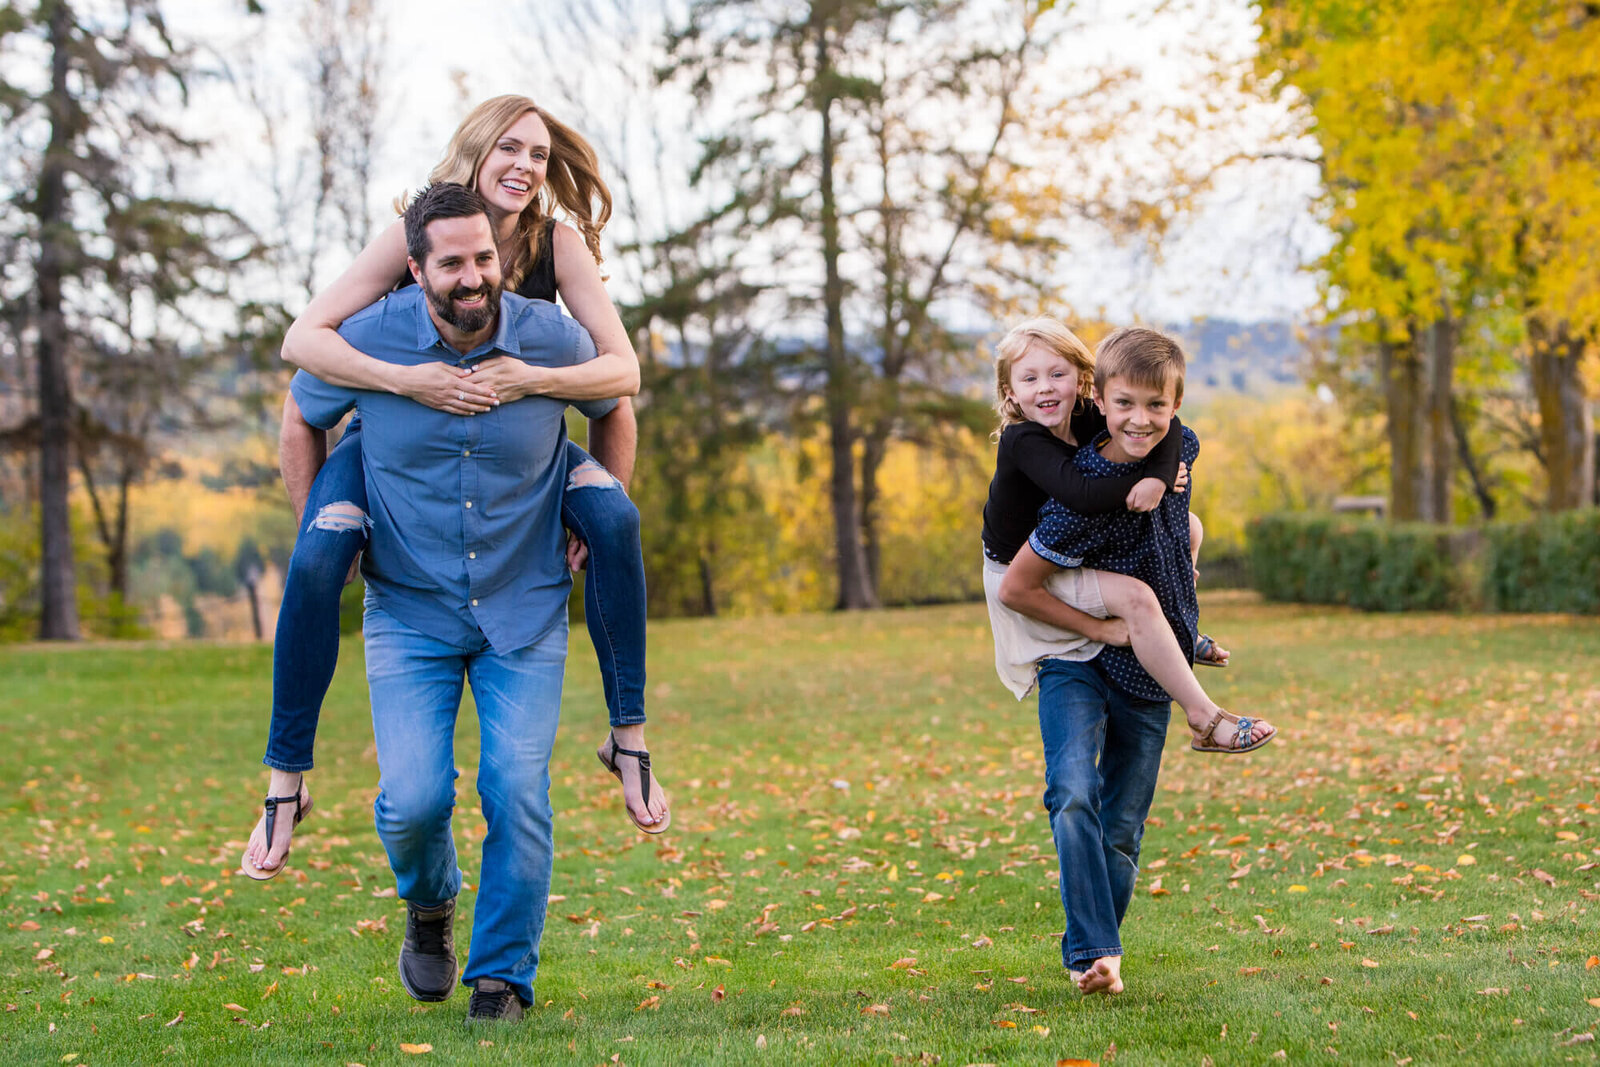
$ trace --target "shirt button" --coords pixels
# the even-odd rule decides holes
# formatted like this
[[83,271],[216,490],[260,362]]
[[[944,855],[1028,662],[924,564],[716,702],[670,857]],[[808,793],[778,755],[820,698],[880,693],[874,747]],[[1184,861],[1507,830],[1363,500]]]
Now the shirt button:
[[476,559],[476,552],[469,552],[469,559]]
[[475,598],[471,600],[471,605],[475,607],[478,606],[479,600]]
[[465,457],[470,457],[471,453],[470,449],[464,449],[461,454]]
[[473,506],[471,501],[465,501],[465,508],[469,509]]

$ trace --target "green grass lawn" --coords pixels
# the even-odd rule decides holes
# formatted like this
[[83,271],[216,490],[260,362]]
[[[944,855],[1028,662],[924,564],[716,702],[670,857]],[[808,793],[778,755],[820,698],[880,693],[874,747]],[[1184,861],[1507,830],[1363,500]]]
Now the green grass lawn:
[[[661,841],[631,831],[615,784],[591,754],[605,731],[598,675],[577,631],[554,773],[558,855],[534,1009],[520,1028],[464,1029],[465,990],[440,1006],[411,1002],[394,972],[405,916],[370,821],[376,774],[358,644],[350,645],[323,717],[314,801],[284,876],[262,886],[233,874],[267,777],[259,764],[269,705],[270,650],[257,646],[125,645],[0,651],[0,1060],[9,1063],[627,1063],[1139,1063],[1595,1063],[1600,1003],[1600,621],[1567,617],[1371,616],[1218,596],[1205,601],[1206,628],[1234,651],[1234,667],[1201,676],[1224,705],[1273,717],[1282,733],[1264,752],[1240,758],[1194,755],[1176,727],[1145,841],[1140,885],[1124,929],[1127,994],[1083,1000],[1060,969],[1058,875],[1045,817],[1035,704],[1016,704],[997,682],[981,605],[845,616],[663,623],[652,627],[651,746],[674,800],[675,826]],[[456,833],[470,887],[484,827],[472,787],[477,729],[469,711],[458,734],[461,791]]]

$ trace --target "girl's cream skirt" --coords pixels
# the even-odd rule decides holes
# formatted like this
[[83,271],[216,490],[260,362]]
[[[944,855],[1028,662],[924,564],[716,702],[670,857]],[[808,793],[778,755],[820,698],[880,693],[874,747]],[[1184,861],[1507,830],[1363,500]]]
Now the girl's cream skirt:
[[[1079,661],[1092,660],[1103,648],[1102,644],[1070,631],[1062,630],[1014,611],[1000,602],[999,590],[1008,567],[985,556],[983,562],[985,595],[994,638],[996,669],[1002,681],[1020,701],[1034,688],[1039,660],[1052,658]],[[1104,618],[1109,615],[1103,603],[1097,572],[1091,569],[1074,568],[1057,570],[1046,583],[1047,590],[1065,603],[1093,616]]]

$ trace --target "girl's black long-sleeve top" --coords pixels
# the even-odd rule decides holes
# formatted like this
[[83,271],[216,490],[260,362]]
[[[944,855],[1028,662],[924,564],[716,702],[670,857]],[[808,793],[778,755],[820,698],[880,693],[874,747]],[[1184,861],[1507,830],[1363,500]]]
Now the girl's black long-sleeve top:
[[[1061,440],[1040,424],[1026,421],[1007,426],[1000,436],[996,468],[983,514],[983,540],[986,556],[1008,565],[1033,531],[1040,508],[1050,496],[1079,515],[1106,514],[1125,509],[1127,494],[1144,477],[1157,477],[1172,491],[1178,472],[1182,441],[1181,425],[1175,416],[1167,433],[1146,458],[1144,472],[1115,478],[1084,477],[1074,462],[1078,447]],[[1073,436],[1086,447],[1107,427],[1104,417],[1092,402],[1080,399],[1070,419]]]

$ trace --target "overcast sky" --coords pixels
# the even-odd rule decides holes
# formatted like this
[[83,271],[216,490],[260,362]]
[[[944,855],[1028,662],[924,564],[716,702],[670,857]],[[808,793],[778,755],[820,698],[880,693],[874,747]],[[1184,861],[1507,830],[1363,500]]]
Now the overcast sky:
[[[1162,242],[1160,257],[1105,245],[1063,267],[1062,283],[1078,312],[1100,311],[1110,320],[1178,321],[1205,315],[1250,319],[1296,316],[1314,300],[1314,284],[1298,265],[1319,251],[1326,239],[1308,213],[1307,202],[1316,185],[1310,166],[1281,163],[1248,168],[1226,178],[1191,223]],[[556,79],[528,49],[546,0],[377,0],[387,26],[386,85],[391,89],[384,111],[384,143],[369,195],[374,217],[385,218],[393,195],[422,182],[459,118],[477,101],[502,92],[521,92],[543,101],[559,96]],[[1099,26],[1073,45],[1142,66],[1154,96],[1181,97],[1195,71],[1201,44],[1239,57],[1250,54],[1252,34],[1249,9],[1241,0],[1197,0],[1205,9],[1134,26],[1125,15],[1151,5],[1135,0],[1093,0],[1080,6]],[[252,18],[233,0],[166,0],[162,7],[176,34],[212,45],[224,56],[250,55],[292,83],[300,41],[292,16],[302,0],[266,0],[268,19]],[[219,85],[200,94],[199,128],[224,149],[212,157],[232,164],[209,167],[202,180],[209,194],[232,204],[259,176],[234,174],[261,153],[258,128]],[[591,115],[574,115],[575,126],[598,120],[599,108]],[[1276,121],[1276,116],[1262,115],[1260,126]],[[343,257],[326,270],[343,268]]]

